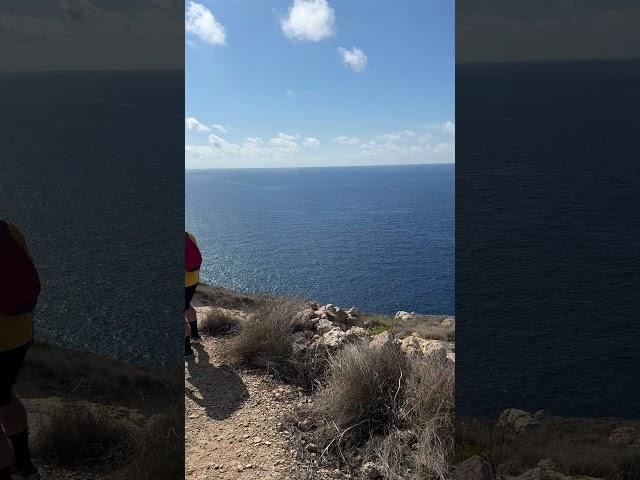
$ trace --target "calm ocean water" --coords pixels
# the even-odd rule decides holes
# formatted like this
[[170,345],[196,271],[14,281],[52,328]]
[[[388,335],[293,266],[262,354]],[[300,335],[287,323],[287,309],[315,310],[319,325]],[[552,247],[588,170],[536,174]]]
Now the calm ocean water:
[[355,306],[369,312],[392,313],[400,309],[425,313],[454,314],[454,165],[421,166],[239,170],[199,170],[186,172],[186,225],[196,236],[205,257],[202,275],[205,281],[242,291],[275,293],[310,298],[346,306]]
[[176,364],[181,354],[181,320],[183,260],[182,209],[184,195],[182,181],[184,145],[174,133],[183,129],[183,72],[81,72],[77,73],[12,73],[0,75],[0,92],[3,113],[0,126],[0,216],[8,217],[24,232],[42,277],[43,290],[36,316],[36,336],[56,344],[87,349],[113,357],[151,364]]
[[640,332],[638,287],[640,283],[640,203],[638,195],[640,172],[640,61],[635,61],[565,62],[457,66],[456,290],[457,330],[456,394],[458,415],[494,414],[507,407],[546,410],[551,413],[578,416],[640,416]]

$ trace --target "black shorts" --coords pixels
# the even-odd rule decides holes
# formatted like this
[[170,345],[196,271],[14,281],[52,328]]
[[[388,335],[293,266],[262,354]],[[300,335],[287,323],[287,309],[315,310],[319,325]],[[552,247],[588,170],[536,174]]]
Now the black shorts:
[[196,290],[197,286],[197,284],[189,287],[185,287],[185,311],[189,309],[191,305],[191,302]]
[[0,352],[0,407],[6,406],[10,403],[12,394],[12,388],[16,381],[19,373],[24,363],[26,354],[30,346],[30,342],[26,344],[11,350]]

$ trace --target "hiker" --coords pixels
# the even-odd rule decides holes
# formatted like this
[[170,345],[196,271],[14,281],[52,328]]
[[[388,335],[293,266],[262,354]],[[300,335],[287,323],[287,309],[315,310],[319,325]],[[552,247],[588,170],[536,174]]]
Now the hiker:
[[195,310],[191,304],[192,299],[195,293],[199,280],[199,272],[202,261],[202,256],[193,235],[185,231],[185,308],[184,312],[185,322],[185,356],[193,356],[193,351],[191,345],[191,339],[196,342],[201,340],[197,327],[197,319]]
[[[16,227],[7,221],[0,219],[0,425],[0,480],[36,480],[42,478],[32,461],[29,448],[27,414],[23,404],[13,388],[33,338],[33,317],[40,290],[40,283],[38,273],[28,251],[23,235]],[[8,440],[10,440],[14,450],[15,464],[11,469]]]

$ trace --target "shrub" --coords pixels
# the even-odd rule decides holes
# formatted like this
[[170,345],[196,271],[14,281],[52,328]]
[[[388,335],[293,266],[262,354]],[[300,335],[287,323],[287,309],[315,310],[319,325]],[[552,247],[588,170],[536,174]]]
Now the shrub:
[[395,345],[371,349],[364,343],[349,345],[331,357],[328,362],[326,376],[317,395],[313,413],[315,424],[319,426],[314,433],[316,443],[323,446],[323,453],[351,466],[369,459],[375,459],[381,468],[384,478],[395,479],[450,478],[450,465],[453,459],[454,443],[452,422],[453,412],[454,384],[453,369],[439,366],[425,359],[407,358]]
[[294,317],[298,310],[298,302],[287,300],[274,299],[260,305],[243,325],[237,336],[232,339],[227,346],[224,353],[234,363],[248,367],[265,369],[285,377],[290,377],[292,373],[293,331]]
[[199,325],[199,330],[213,336],[227,334],[239,331],[240,327],[240,322],[238,318],[224,310],[218,309],[211,309],[208,313],[201,321]]
[[319,423],[325,427],[318,432],[321,443],[325,444],[327,450],[362,446],[372,435],[389,433],[398,415],[398,397],[401,393],[405,358],[400,350],[391,346],[372,350],[364,342],[347,346],[329,359],[327,370],[327,375],[317,396],[316,412],[321,419]]
[[118,465],[122,463],[125,457],[126,446],[131,434],[130,430],[124,424],[105,414],[96,412],[87,407],[73,405],[53,412],[50,416],[49,422],[40,430],[36,442],[36,455],[47,461],[67,467],[110,465]]
[[373,336],[374,335],[392,330],[392,327],[385,325],[376,325],[366,329],[368,334]]

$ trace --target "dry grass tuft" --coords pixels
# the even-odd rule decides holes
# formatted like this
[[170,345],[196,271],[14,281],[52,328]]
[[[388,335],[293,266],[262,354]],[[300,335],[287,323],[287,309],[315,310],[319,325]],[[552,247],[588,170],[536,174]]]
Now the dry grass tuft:
[[450,466],[453,455],[453,370],[435,365],[427,360],[409,359],[396,347],[372,349],[365,344],[354,344],[345,348],[329,359],[327,375],[319,391],[314,409],[315,423],[319,426],[314,433],[315,442],[323,447],[323,455],[329,455],[339,462],[353,468],[371,458],[380,466],[385,479],[397,479],[450,478]]
[[67,467],[96,466],[117,466],[123,463],[127,454],[126,450],[131,434],[130,429],[122,423],[102,413],[95,412],[88,408],[74,405],[51,413],[49,421],[39,432],[36,442],[36,455],[47,462]]
[[292,378],[295,369],[292,362],[294,326],[296,313],[301,309],[300,301],[281,299],[273,299],[259,305],[242,327],[238,334],[230,340],[224,353],[234,364],[248,367],[264,369],[274,373],[284,378]]
[[220,335],[224,335],[238,332],[241,328],[240,321],[237,317],[221,309],[215,309],[209,311],[207,315],[200,321],[198,326],[199,330],[213,336]]

